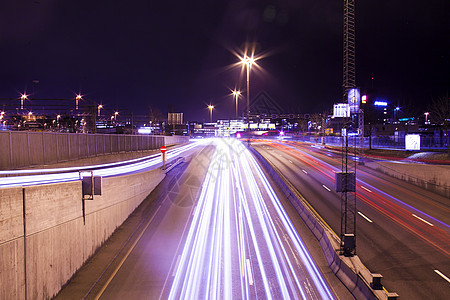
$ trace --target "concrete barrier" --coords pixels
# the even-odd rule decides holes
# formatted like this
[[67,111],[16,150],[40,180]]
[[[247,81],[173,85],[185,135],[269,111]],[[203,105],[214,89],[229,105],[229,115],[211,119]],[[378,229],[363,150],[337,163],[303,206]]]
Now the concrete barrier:
[[10,131],[0,131],[0,170],[7,170],[27,167],[35,165],[43,165],[75,160],[108,154],[117,153],[158,149],[164,145],[171,145],[187,143],[190,137],[182,136],[160,136],[138,135],[117,135],[62,133],[44,132]]
[[147,172],[119,177],[103,178],[102,196],[94,196],[94,200],[85,201],[85,217],[83,218],[81,181],[16,188],[0,189],[0,299],[49,299],[56,295],[60,289],[95,251],[99,248],[149,194],[164,177],[164,171],[157,169]]
[[413,163],[409,164],[384,161],[370,161],[365,163],[366,166],[391,176],[411,183],[444,196],[450,199],[450,165],[433,165]]

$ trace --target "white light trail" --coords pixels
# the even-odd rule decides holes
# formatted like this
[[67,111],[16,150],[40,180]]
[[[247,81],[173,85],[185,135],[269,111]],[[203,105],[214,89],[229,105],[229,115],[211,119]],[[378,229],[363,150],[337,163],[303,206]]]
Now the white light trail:
[[[1,175],[36,174],[34,175],[28,175],[4,177],[0,177],[0,188],[20,186],[27,186],[54,183],[65,182],[80,180],[80,171],[92,171],[94,176],[99,176],[106,177],[123,175],[129,173],[149,170],[154,169],[162,165],[162,162],[159,154],[137,159],[126,161],[106,164],[78,167],[63,168],[43,169],[19,170],[1,171]],[[206,142],[202,141],[188,144],[171,150],[167,152],[168,159],[173,159]]]
[[[217,145],[205,178],[185,244],[169,295],[169,299],[187,298],[192,299],[205,298],[226,299],[237,298],[241,299],[256,298],[295,298],[299,299],[320,298],[333,299],[334,297],[299,236],[263,172],[249,151],[237,139],[217,140]],[[296,251],[292,252],[287,242],[292,242]],[[277,215],[277,220],[278,228],[272,218],[273,213]],[[267,200],[273,208],[267,207]]]

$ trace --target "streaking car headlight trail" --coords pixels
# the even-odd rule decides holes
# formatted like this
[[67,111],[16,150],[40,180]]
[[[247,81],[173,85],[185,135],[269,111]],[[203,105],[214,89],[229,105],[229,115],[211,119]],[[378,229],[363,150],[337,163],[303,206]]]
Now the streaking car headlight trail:
[[[160,154],[156,154],[141,158],[120,162],[80,167],[42,169],[20,170],[1,171],[0,175],[11,177],[0,177],[0,188],[46,184],[53,183],[66,182],[80,180],[80,172],[88,171],[92,171],[94,176],[98,176],[107,177],[124,175],[130,173],[152,170],[161,166],[162,162]],[[167,159],[170,160],[183,155],[199,145],[207,143],[209,141],[197,141],[172,149],[167,152]],[[29,174],[27,175],[20,175],[22,174]]]
[[333,295],[292,224],[280,201],[256,161],[240,141],[235,139],[217,139],[217,146],[208,169],[187,235],[185,243],[170,290],[169,299],[197,299],[201,298],[232,299],[266,298],[271,299],[334,299]]

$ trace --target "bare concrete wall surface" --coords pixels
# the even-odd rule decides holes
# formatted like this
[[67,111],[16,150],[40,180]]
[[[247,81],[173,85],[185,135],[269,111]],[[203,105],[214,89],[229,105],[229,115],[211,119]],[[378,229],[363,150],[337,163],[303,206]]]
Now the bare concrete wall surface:
[[8,189],[0,189],[0,299],[24,299],[25,295],[24,266],[24,243],[23,234],[24,230],[23,217],[23,211],[22,188],[12,188]]
[[412,163],[398,163],[386,161],[374,161],[364,164],[368,167],[379,171],[399,179],[410,182],[414,184],[435,192],[447,197],[450,198],[450,165],[435,165]]
[[83,219],[83,205],[81,187],[81,181],[26,187],[23,194],[22,188],[0,189],[0,280],[0,299],[48,299],[57,294],[60,289],[82,265],[109,237],[150,193],[165,176],[163,171],[157,170],[119,177],[103,178],[102,195],[85,201],[85,215]]
[[44,165],[97,156],[106,154],[159,149],[163,145],[183,144],[189,141],[189,137],[183,136],[161,136],[139,135],[118,135],[63,133],[43,132],[13,131],[0,131],[0,170],[7,170],[28,167],[34,165]]

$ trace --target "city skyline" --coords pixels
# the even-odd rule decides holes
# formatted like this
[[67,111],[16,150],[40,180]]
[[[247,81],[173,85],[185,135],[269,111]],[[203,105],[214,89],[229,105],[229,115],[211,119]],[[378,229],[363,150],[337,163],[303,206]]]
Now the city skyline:
[[[146,112],[149,106],[160,109],[164,114],[170,110],[183,112],[188,120],[209,120],[208,104],[215,105],[214,118],[227,118],[235,116],[235,100],[230,90],[240,89],[242,93],[239,104],[240,114],[245,110],[246,82],[234,52],[244,51],[246,42],[256,42],[256,55],[265,55],[258,63],[262,70],[251,69],[250,90],[251,99],[263,90],[289,112],[302,113],[321,112],[332,109],[332,103],[342,102],[342,53],[343,2],[329,3],[322,1],[256,3],[252,2],[224,1],[168,4],[140,1],[127,5],[113,0],[107,4],[69,2],[32,2],[19,1],[5,5],[2,11],[2,39],[3,67],[0,73],[0,98],[19,97],[19,93],[26,92],[36,98],[68,98],[79,93],[99,103],[105,103],[111,109],[124,107],[136,113]],[[382,4],[356,1],[356,83],[363,89],[374,87],[378,95],[395,104],[402,105],[410,103],[423,110],[432,99],[442,96],[448,91],[448,22],[445,18],[445,2],[436,0],[431,2],[405,1]]]

